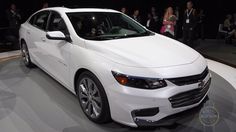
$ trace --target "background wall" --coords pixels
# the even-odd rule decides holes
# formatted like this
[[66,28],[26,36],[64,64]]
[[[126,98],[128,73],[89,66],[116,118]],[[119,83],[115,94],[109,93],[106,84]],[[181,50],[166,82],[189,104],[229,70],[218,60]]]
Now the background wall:
[[[162,16],[164,9],[169,5],[174,7],[178,6],[181,10],[181,12],[183,12],[185,8],[187,0],[59,0],[48,0],[49,6],[60,6],[73,7],[71,6],[78,7],[96,7],[105,8],[120,9],[120,7],[124,6],[128,8],[130,12],[130,14],[133,9],[137,8],[141,10],[141,15],[146,18],[146,14],[151,6],[155,6],[158,10]],[[231,13],[236,13],[236,0],[193,0],[194,4],[195,4],[195,8],[201,8],[205,10],[205,14],[207,15],[206,20],[206,36],[209,38],[215,38],[218,28],[218,24],[223,22],[224,19],[226,14]],[[5,11],[8,7],[10,3],[14,2],[17,6],[21,13],[24,20],[26,20],[27,19],[29,15],[38,10],[42,7],[43,0],[3,0],[0,5],[0,27],[8,26],[7,25],[7,24],[4,17],[5,15]]]

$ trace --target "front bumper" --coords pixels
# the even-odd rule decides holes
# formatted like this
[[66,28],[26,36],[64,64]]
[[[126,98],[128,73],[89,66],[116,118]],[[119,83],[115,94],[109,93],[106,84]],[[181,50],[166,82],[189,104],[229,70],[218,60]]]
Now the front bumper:
[[[197,83],[180,86],[178,86],[167,80],[167,87],[155,90],[148,90],[138,89],[122,86],[118,84],[115,84],[112,86],[115,90],[109,94],[111,98],[109,102],[111,110],[111,115],[114,120],[120,123],[130,126],[134,127],[143,126],[151,126],[160,125],[160,120],[166,117],[186,110],[197,106],[203,101],[207,94],[209,90],[211,81],[211,75],[207,73],[207,76],[201,81],[206,82],[204,86],[199,87],[199,82]],[[149,114],[148,111],[144,114],[133,114],[136,112],[141,110],[149,110]],[[180,100],[182,96],[184,100]]]
[[207,95],[202,102],[197,106],[191,109],[184,111],[171,115],[168,116],[161,119],[157,121],[153,121],[141,120],[134,122],[138,125],[136,126],[143,127],[154,127],[159,126],[157,127],[164,126],[170,126],[175,124],[182,119],[186,118],[187,117],[192,117],[201,110],[204,104],[208,99]]
[[[205,98],[210,87],[211,81],[211,79],[208,80],[208,81],[203,87],[188,91],[184,92],[181,93],[173,96],[169,98],[169,100],[174,111],[175,108],[187,107],[193,105],[191,106],[195,106],[201,103]],[[162,119],[157,121],[153,120],[139,119],[139,117],[138,117],[133,114],[132,115],[134,121],[137,125],[138,126],[158,126],[166,124],[173,124],[174,121],[176,121],[177,117],[174,117],[174,115],[170,116],[169,115],[167,119]],[[158,111],[157,115],[159,113]],[[167,121],[169,122],[164,122]],[[179,115],[181,115],[180,113]],[[183,117],[183,114],[182,115]]]

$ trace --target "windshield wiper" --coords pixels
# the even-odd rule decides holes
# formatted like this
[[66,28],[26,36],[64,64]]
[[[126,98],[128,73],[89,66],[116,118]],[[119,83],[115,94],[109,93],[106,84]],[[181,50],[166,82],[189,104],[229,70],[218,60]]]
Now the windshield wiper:
[[135,34],[132,34],[124,36],[125,37],[138,37],[147,36],[154,35],[154,33],[147,31],[144,32]]
[[86,39],[93,40],[111,40],[115,38],[111,36],[95,36],[93,37],[85,37]]
[[125,38],[136,37],[147,36],[154,35],[154,33],[147,31],[144,32],[135,34],[121,35],[114,36],[110,35],[103,35],[91,37],[87,37],[87,39],[94,40],[109,40],[118,39]]

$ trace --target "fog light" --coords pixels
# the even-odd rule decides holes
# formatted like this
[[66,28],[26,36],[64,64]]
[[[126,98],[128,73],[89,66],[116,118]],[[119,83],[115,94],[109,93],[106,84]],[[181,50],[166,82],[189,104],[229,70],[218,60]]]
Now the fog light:
[[154,116],[159,113],[159,108],[157,107],[154,108],[140,109],[132,111],[131,113],[134,119],[136,117],[141,117]]

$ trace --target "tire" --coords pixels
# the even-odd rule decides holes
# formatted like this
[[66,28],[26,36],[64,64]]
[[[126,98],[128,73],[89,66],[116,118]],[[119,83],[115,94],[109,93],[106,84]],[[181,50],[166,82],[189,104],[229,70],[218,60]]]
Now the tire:
[[90,72],[86,71],[81,74],[77,80],[76,85],[76,93],[81,107],[86,116],[92,121],[99,124],[108,122],[111,120],[110,111],[108,100],[106,94],[102,85],[96,76]]
[[25,42],[22,42],[21,49],[22,59],[26,67],[31,68],[33,67],[33,63],[31,61],[29,53],[28,48]]

